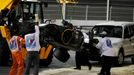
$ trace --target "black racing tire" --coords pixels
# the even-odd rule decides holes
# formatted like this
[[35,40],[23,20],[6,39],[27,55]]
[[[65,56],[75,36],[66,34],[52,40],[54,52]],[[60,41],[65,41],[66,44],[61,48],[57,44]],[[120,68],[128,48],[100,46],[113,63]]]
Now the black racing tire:
[[47,59],[40,59],[40,66],[46,67],[51,64],[53,57],[53,51],[52,49]]

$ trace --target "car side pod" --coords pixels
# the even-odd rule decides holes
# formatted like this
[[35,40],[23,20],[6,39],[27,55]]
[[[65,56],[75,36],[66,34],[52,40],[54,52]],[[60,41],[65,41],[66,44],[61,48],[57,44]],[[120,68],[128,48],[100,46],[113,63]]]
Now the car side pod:
[[54,51],[54,56],[60,61],[64,63],[70,58],[70,56],[68,52],[68,49],[61,47],[60,48],[56,48]]

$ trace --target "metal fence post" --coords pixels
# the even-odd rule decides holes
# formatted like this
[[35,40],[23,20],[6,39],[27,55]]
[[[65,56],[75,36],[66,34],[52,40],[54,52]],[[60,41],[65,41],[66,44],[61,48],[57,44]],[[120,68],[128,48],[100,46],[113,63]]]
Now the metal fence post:
[[107,0],[107,6],[106,15],[106,19],[108,22],[109,18],[109,4],[110,0]]
[[113,19],[112,18],[112,6],[110,6],[109,16],[109,20]]
[[134,7],[133,9],[133,23],[134,21]]
[[85,20],[88,20],[88,5],[86,5],[86,9],[85,16]]

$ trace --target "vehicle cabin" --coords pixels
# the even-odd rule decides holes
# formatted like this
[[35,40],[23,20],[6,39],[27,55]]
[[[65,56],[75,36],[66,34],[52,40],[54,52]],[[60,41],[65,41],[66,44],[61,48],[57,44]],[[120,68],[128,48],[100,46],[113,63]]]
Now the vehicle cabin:
[[[92,38],[99,40],[101,39],[100,33],[103,31],[105,31],[109,34],[107,36],[111,41],[113,46],[113,50],[116,57],[117,56],[118,59],[117,60],[118,64],[121,65],[123,64],[124,60],[124,59],[126,56],[130,56],[134,55],[134,22],[126,22],[112,21],[108,21],[110,22],[100,23],[95,25],[92,30],[94,35],[94,37]],[[134,64],[133,58],[132,61]]]

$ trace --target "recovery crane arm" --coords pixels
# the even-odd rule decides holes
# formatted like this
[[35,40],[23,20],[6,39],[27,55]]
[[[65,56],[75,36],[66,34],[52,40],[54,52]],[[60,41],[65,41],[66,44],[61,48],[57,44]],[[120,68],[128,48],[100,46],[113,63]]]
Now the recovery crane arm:
[[[11,11],[13,10],[21,0],[2,0],[0,1],[0,32],[1,32],[1,34],[4,38],[6,38],[7,41],[9,41],[10,38],[10,33],[9,33],[9,30],[7,29],[6,22],[8,20],[7,18],[8,18],[8,15],[10,14]],[[5,28],[6,28],[6,29]],[[5,31],[6,30],[6,31]]]
[[2,10],[8,8],[10,11],[11,9],[11,8],[16,6],[19,2],[20,1],[22,0],[1,0],[0,3],[0,10]]

